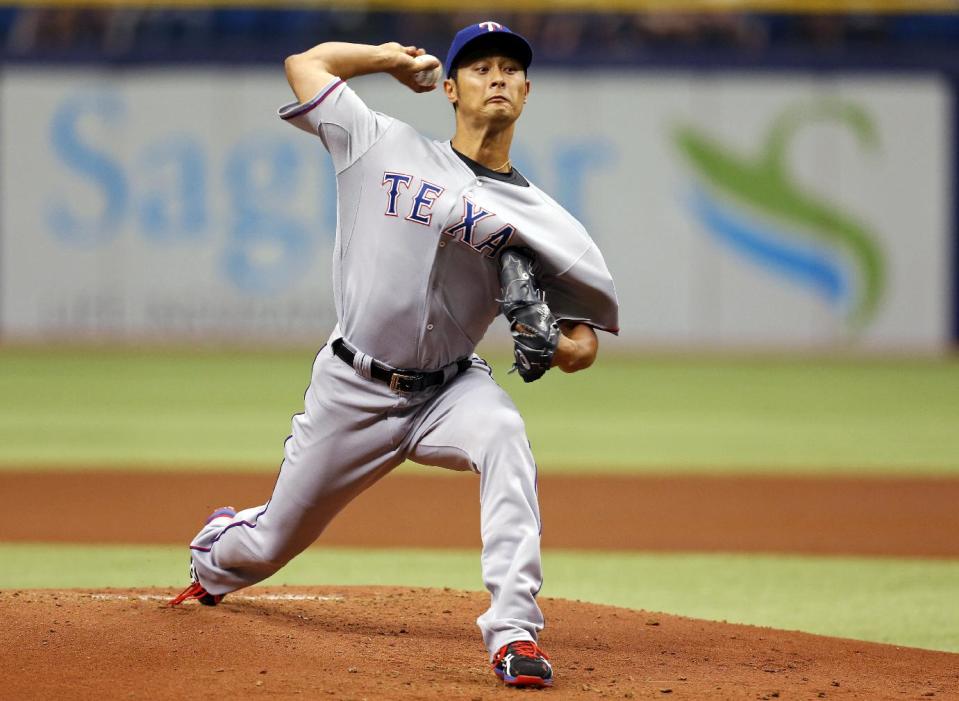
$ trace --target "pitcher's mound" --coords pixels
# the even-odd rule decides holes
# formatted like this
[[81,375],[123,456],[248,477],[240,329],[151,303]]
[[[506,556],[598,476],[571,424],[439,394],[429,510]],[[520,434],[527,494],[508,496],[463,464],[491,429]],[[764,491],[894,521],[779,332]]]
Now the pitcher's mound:
[[176,592],[156,589],[88,591],[0,591],[0,697],[14,699],[406,699],[517,699],[516,694],[539,694],[543,698],[733,698],[741,699],[804,698],[959,698],[959,655],[727,624],[555,599],[540,600],[549,625],[541,640],[556,669],[555,687],[541,691],[505,689],[489,669],[474,619],[487,607],[488,596],[473,592],[400,588],[301,587],[293,588],[253,588],[230,596],[215,609],[191,602],[173,610],[162,605]]

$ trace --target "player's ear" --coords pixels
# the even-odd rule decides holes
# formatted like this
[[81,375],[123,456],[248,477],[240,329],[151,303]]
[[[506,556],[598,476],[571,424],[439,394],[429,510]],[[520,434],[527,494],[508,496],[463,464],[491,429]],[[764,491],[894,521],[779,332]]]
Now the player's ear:
[[531,86],[530,80],[526,79],[525,84],[524,104],[527,102]]
[[443,88],[448,100],[451,104],[455,105],[458,99],[456,82],[452,79],[448,78],[444,80]]

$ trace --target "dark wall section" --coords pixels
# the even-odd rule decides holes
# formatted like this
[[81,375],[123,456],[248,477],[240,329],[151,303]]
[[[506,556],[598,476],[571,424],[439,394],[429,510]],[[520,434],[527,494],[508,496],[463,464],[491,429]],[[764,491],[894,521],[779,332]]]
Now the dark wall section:
[[[425,46],[434,52],[444,50],[454,32],[467,23],[490,18],[476,13],[413,13],[324,9],[166,9],[54,7],[0,7],[0,51],[7,60],[185,61],[270,62],[329,39],[374,43],[395,40]],[[955,64],[959,37],[959,14],[920,15],[840,14],[769,15],[749,13],[686,14],[672,13],[524,13],[497,13],[496,19],[528,37],[537,49],[537,64],[580,62],[659,64],[686,60],[689,52],[703,56],[720,53],[725,61],[753,63],[768,61],[841,60],[848,55],[857,55],[882,64],[886,59],[908,62]]]

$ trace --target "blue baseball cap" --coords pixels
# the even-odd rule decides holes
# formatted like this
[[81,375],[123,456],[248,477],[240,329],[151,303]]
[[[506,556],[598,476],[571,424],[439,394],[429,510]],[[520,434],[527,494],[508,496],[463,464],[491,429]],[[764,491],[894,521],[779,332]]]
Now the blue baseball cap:
[[492,21],[486,21],[470,25],[461,30],[455,35],[448,52],[445,64],[447,78],[461,53],[468,47],[473,47],[488,41],[501,42],[504,47],[522,63],[525,71],[532,62],[532,50],[527,40],[520,35],[513,32],[503,24]]

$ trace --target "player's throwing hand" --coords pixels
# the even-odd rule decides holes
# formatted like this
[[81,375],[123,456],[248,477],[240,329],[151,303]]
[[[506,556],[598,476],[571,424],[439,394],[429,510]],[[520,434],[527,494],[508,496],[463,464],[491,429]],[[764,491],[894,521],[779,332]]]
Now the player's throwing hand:
[[440,61],[435,57],[427,55],[424,49],[413,46],[404,46],[396,42],[391,42],[380,46],[383,50],[392,53],[391,59],[395,62],[394,67],[386,71],[391,75],[416,93],[428,92],[436,89],[436,84],[426,85],[416,81],[416,74],[425,71],[440,68]]

